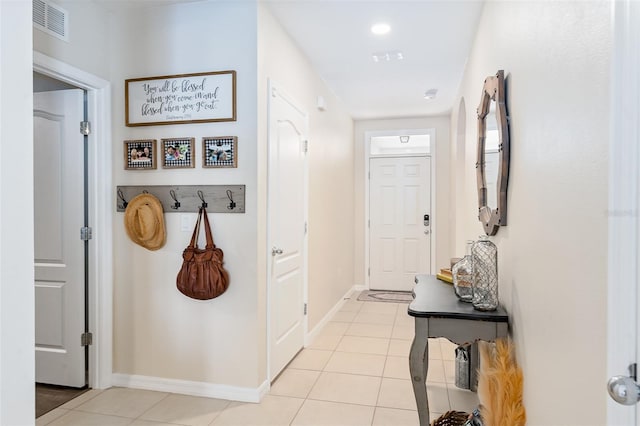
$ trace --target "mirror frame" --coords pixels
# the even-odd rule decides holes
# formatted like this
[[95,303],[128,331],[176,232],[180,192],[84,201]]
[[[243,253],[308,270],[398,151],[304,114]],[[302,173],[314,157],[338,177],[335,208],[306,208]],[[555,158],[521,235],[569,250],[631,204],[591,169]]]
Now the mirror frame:
[[[476,170],[479,208],[478,213],[478,219],[483,225],[486,235],[495,235],[500,226],[507,226],[507,191],[509,171],[509,164],[510,142],[505,90],[504,71],[500,69],[495,76],[490,76],[485,79],[480,104],[477,111],[478,121],[478,133]],[[496,114],[499,142],[499,158],[497,184],[497,206],[493,209],[487,205],[487,192],[485,163],[486,118],[490,111],[490,101],[496,101]]]

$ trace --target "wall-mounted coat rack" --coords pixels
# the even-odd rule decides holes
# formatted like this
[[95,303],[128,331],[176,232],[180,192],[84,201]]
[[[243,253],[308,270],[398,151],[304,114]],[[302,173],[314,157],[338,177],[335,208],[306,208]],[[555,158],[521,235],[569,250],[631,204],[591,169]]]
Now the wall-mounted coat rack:
[[117,212],[124,212],[129,201],[139,194],[148,193],[158,198],[162,204],[165,213],[178,212],[182,213],[191,212],[198,212],[200,207],[204,206],[208,213],[245,213],[245,185],[193,185],[171,186],[156,186],[142,185],[140,186],[117,186],[116,195]]

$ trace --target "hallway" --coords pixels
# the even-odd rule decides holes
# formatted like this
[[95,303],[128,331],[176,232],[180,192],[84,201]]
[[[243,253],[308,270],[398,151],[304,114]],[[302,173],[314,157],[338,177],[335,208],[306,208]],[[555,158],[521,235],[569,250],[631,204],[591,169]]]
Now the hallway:
[[[356,292],[327,325],[311,346],[301,351],[277,379],[260,404],[255,404],[132,389],[114,388],[103,391],[93,390],[37,419],[36,425],[133,425],[137,426],[182,425],[387,425],[397,426],[418,424],[408,367],[408,354],[413,336],[413,319],[406,314],[407,303],[360,302]],[[430,365],[428,379],[432,420],[452,408],[469,412],[478,405],[476,394],[456,388],[454,384],[454,345],[443,339],[431,339],[429,349]]]

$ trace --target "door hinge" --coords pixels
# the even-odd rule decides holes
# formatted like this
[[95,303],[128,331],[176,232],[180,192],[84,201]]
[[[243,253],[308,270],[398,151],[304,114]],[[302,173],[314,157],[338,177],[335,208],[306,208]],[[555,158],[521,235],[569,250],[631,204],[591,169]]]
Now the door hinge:
[[370,220],[368,220],[368,228],[370,228]]
[[308,310],[307,305],[307,303],[304,303],[304,315],[307,315]]
[[308,224],[306,221],[304,224],[304,234],[306,235],[308,231]]
[[81,346],[87,346],[92,345],[92,333],[88,332],[84,332],[86,333],[81,334]]
[[86,241],[91,240],[92,238],[92,228],[90,227],[82,227],[81,230],[81,240]]
[[368,268],[368,276],[370,276],[370,268]]
[[81,121],[80,124],[80,133],[86,136],[87,134],[88,136],[91,132],[91,126],[89,121]]
[[303,143],[303,151],[304,153],[308,153],[308,147],[309,145],[308,140],[304,140]]

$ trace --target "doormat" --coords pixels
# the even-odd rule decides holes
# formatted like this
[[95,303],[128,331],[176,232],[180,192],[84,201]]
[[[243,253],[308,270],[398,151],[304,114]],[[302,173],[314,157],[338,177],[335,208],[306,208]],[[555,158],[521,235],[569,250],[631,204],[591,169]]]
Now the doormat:
[[391,302],[396,303],[409,303],[413,301],[413,297],[412,292],[396,291],[365,290],[361,292],[357,299],[359,301]]
[[60,406],[89,390],[87,387],[83,388],[73,388],[61,386],[42,384],[36,383],[35,388],[36,412],[36,418]]

